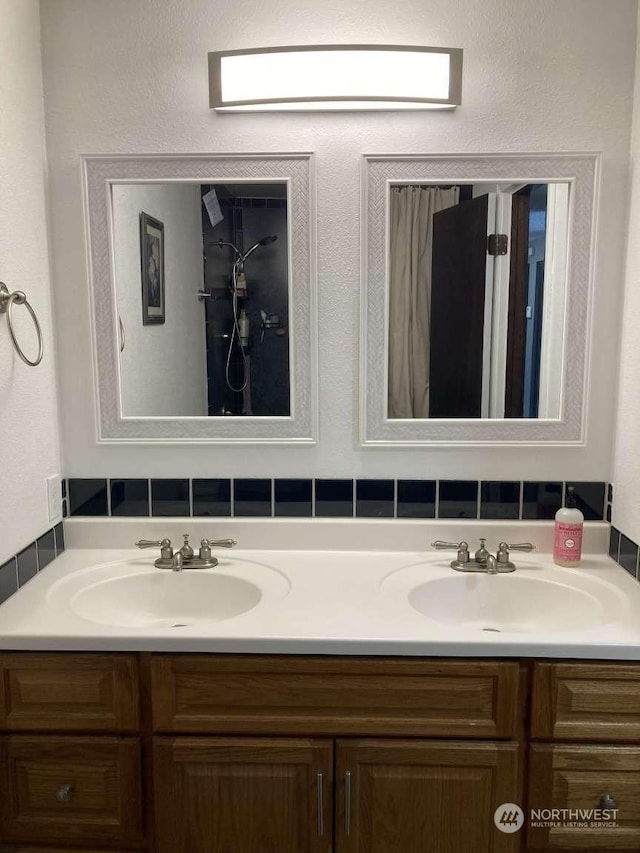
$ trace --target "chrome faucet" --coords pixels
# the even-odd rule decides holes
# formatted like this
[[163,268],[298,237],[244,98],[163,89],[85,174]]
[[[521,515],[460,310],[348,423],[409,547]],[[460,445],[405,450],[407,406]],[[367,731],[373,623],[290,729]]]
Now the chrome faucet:
[[475,552],[473,559],[470,559],[468,542],[451,543],[438,540],[430,544],[438,550],[457,550],[457,558],[450,563],[452,569],[462,572],[474,572],[490,574],[508,573],[513,572],[516,568],[515,564],[510,560],[510,550],[532,552],[536,547],[530,543],[521,543],[509,544],[505,542],[500,542],[495,557],[485,547],[486,538],[480,538],[480,546]]
[[211,554],[212,547],[231,548],[237,544],[235,540],[231,539],[214,540],[202,539],[197,558],[189,542],[189,534],[183,534],[183,545],[174,552],[170,540],[166,538],[159,540],[140,540],[135,543],[136,547],[144,549],[155,547],[161,547],[160,557],[154,561],[154,565],[159,568],[180,571],[184,569],[201,569],[214,568],[218,563],[218,559]]

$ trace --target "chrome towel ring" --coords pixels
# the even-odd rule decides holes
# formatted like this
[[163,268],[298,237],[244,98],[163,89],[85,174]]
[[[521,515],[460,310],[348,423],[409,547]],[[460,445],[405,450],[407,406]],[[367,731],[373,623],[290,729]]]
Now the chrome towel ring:
[[[22,291],[15,291],[11,293],[4,283],[0,282],[0,314],[6,313],[9,332],[14,346],[18,354],[24,363],[32,367],[39,365],[43,357],[43,340],[41,328],[35,312]],[[38,353],[35,360],[31,360],[25,355],[18,342],[13,328],[12,311],[14,304],[19,305],[24,305],[32,318],[38,338]]]

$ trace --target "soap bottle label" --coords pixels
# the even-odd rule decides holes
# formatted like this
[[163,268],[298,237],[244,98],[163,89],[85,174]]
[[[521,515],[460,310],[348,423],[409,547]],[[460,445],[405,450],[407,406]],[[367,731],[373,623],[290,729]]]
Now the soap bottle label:
[[579,560],[581,556],[582,546],[583,527],[580,523],[575,524],[556,522],[554,540],[554,557],[559,559],[568,561]]

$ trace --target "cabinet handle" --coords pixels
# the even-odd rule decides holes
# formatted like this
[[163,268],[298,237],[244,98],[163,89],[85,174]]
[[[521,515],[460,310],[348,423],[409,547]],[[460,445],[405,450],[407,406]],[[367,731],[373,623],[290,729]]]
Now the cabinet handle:
[[73,791],[73,785],[65,784],[58,789],[56,793],[56,799],[60,802],[67,802],[71,799]]
[[344,828],[345,835],[349,836],[351,831],[351,771],[345,771],[345,805]]
[[617,800],[608,793],[601,796],[600,803],[602,809],[617,809]]
[[324,834],[324,824],[323,813],[324,809],[323,804],[323,772],[317,772],[317,835],[321,838]]

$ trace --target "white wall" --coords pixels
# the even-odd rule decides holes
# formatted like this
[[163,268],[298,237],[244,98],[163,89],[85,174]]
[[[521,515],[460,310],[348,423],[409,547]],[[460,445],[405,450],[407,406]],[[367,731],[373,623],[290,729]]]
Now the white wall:
[[633,126],[631,144],[631,193],[623,310],[621,351],[620,356],[620,380],[613,479],[614,485],[613,524],[636,541],[640,541],[640,342],[638,336],[640,325],[640,57],[636,64],[636,77],[634,99]]
[[[60,455],[54,372],[54,347],[52,339],[47,229],[45,218],[45,165],[39,9],[37,0],[0,0],[0,277],[11,290],[24,290],[40,320],[44,335],[44,360],[35,370],[23,364],[13,350],[4,316],[0,316],[0,564],[49,528],[45,477],[60,472]],[[37,344],[23,308],[15,307],[17,333],[29,356],[35,356]]]
[[[616,383],[619,313],[627,197],[627,175],[635,48],[636,0],[429,0],[408,0],[391,8],[382,0],[274,0],[258,16],[250,0],[183,0],[179,2],[112,0],[106,4],[82,0],[42,0],[48,146],[51,174],[56,308],[59,325],[66,473],[70,475],[263,475],[440,476],[608,479],[611,469]],[[361,153],[529,152],[601,150],[604,154],[594,309],[599,331],[594,337],[586,448],[359,450],[356,443],[359,299],[360,157]],[[234,152],[315,150],[318,168],[320,443],[313,449],[210,448],[96,447],[95,439],[87,286],[80,184],[79,153]],[[454,112],[391,114],[217,115],[208,109],[207,51],[259,45],[380,42],[444,45],[464,48],[463,106]]]
[[[205,323],[204,304],[197,299],[197,291],[203,288],[203,251],[200,184],[124,184],[113,187],[114,252],[117,306],[125,331],[125,347],[120,356],[122,404],[124,416],[206,416],[208,411]],[[143,211],[164,224],[165,300],[165,323],[143,326],[142,307],[139,215]]]

